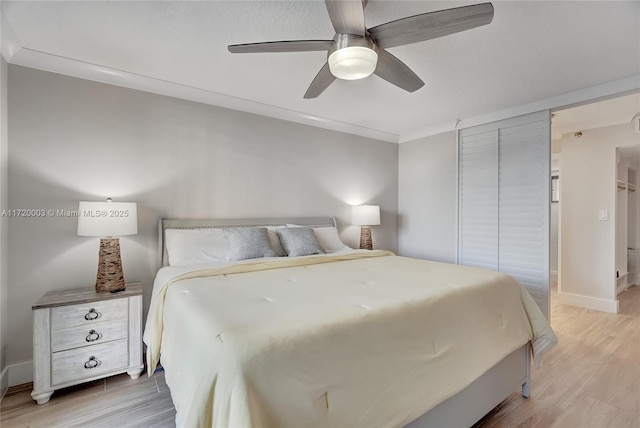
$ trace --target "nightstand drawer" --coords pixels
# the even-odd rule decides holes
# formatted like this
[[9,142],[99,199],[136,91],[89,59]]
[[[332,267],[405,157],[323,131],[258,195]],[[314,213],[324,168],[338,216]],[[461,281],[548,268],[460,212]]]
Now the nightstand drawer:
[[78,326],[89,326],[101,322],[122,319],[126,319],[128,315],[128,299],[116,299],[59,307],[55,307],[51,309],[51,328],[53,331]]
[[60,384],[71,381],[86,378],[90,378],[111,371],[128,367],[128,339],[123,339],[115,341],[87,347],[53,353],[52,358],[52,385]]
[[114,321],[97,323],[89,325],[60,330],[52,331],[51,338],[51,344],[52,352],[56,352],[86,346],[95,345],[118,339],[123,339],[128,337],[128,319],[123,319]]

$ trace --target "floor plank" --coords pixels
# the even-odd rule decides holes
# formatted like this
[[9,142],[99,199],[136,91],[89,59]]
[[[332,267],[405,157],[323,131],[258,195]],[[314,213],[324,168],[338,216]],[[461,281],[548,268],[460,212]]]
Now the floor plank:
[[580,400],[575,401],[569,408],[560,415],[554,423],[549,426],[552,428],[572,427],[589,428],[605,428],[611,425],[613,421],[617,418],[621,411],[616,407],[584,395]]
[[640,391],[640,363],[637,363],[619,359],[615,357],[611,357],[607,364],[605,364],[598,370],[585,387],[583,393],[587,396],[618,407],[627,410],[631,410],[636,405]]

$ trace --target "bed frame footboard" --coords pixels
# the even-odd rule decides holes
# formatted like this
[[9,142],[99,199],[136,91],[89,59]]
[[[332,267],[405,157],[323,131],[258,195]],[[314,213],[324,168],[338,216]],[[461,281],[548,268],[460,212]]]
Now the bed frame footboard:
[[470,427],[515,391],[521,388],[523,397],[529,397],[530,385],[530,346],[528,343],[503,359],[465,389],[437,406],[422,416],[405,426],[405,428],[432,427]]

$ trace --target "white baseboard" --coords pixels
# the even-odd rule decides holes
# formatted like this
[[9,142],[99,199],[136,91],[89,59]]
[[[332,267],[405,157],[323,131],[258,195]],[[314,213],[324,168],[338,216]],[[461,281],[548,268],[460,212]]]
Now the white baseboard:
[[619,302],[616,300],[610,300],[562,292],[558,293],[560,303],[568,305],[581,307],[611,313],[619,313]]
[[2,372],[0,374],[0,401],[3,399],[5,394],[8,389],[9,385],[8,378],[8,366],[6,366]]
[[32,361],[29,361],[21,363],[7,366],[8,372],[8,380],[9,386],[14,386],[34,381],[33,380],[33,365]]

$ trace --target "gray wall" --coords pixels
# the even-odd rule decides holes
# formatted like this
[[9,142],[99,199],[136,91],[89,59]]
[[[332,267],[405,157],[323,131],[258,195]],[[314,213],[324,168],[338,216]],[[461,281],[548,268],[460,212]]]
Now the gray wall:
[[[382,225],[373,228],[375,247],[397,250],[398,145],[201,104],[9,65],[9,203],[12,208],[77,209],[79,200],[102,200],[109,195],[117,201],[137,201],[139,216],[139,235],[121,238],[123,265],[126,281],[143,281],[146,311],[156,267],[156,230],[158,217],[207,218],[332,215],[337,217],[344,241],[353,247],[358,245],[359,228],[350,225],[351,204],[369,203],[381,205]],[[31,305],[44,293],[51,290],[93,285],[97,266],[98,238],[76,237],[76,218],[47,217],[43,218],[10,218],[9,331],[8,364],[17,364],[31,360]]]
[[455,263],[457,247],[457,204],[457,176],[456,133],[453,131],[401,144],[399,148],[399,169],[398,210],[399,214],[398,245],[400,255]]
[[[5,371],[6,364],[8,307],[7,302],[8,291],[7,268],[7,217],[0,215],[0,396],[1,398],[8,386],[8,375]],[[0,210],[6,208],[8,200],[7,159],[8,138],[7,133],[7,63],[0,54]]]

